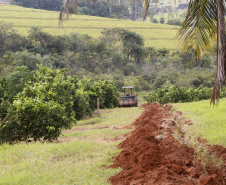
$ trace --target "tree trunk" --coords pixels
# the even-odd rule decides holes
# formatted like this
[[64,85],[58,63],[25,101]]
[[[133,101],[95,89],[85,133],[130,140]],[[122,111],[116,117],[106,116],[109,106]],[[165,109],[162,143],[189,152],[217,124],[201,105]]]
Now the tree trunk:
[[215,104],[215,100],[218,100],[220,95],[220,91],[223,85],[225,85],[226,80],[225,76],[226,70],[225,58],[226,54],[225,45],[225,36],[224,13],[224,9],[223,0],[217,0],[217,69],[214,87],[213,88],[213,92],[211,98],[211,103]]

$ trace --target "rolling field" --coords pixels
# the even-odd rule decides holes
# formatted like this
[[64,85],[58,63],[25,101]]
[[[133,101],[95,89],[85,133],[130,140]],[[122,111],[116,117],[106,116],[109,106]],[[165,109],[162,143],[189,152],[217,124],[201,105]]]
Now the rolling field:
[[31,26],[39,26],[43,27],[43,30],[50,33],[55,35],[60,34],[69,34],[72,32],[83,34],[87,34],[95,38],[99,37],[101,35],[101,31],[105,28],[121,28],[133,31],[143,36],[145,42],[145,46],[151,46],[157,48],[166,48],[172,50],[178,49],[178,40],[175,38],[178,28],[177,26],[172,26],[164,24],[157,24],[145,22],[136,22],[128,20],[121,20],[108,18],[104,18],[92,16],[80,15],[74,15],[70,17],[69,21],[64,22],[63,28],[59,29],[58,24],[58,20],[59,12],[50,11],[19,7],[20,6],[6,5],[0,5],[0,20],[9,23],[13,23],[14,27],[19,33],[27,36]]
[[226,109],[226,99],[224,98],[225,99],[220,99],[219,104],[218,106],[210,106],[210,100],[198,101],[200,102],[183,103],[173,104],[176,109],[180,111],[184,112],[186,117],[193,120],[193,125],[188,127],[188,131],[196,137],[200,137],[208,140],[210,144],[218,144],[222,145],[226,148],[226,113],[225,115]]

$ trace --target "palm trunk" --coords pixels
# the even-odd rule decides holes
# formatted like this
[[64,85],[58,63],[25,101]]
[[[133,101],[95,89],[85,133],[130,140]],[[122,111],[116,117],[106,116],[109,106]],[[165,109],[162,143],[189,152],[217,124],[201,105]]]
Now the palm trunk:
[[224,28],[225,30],[224,19],[224,9],[223,0],[217,0],[217,70],[214,87],[213,88],[213,92],[211,98],[211,103],[215,104],[215,101],[219,99],[221,87],[226,84],[226,79],[225,77],[226,71],[225,54],[226,56],[225,43],[225,33]]

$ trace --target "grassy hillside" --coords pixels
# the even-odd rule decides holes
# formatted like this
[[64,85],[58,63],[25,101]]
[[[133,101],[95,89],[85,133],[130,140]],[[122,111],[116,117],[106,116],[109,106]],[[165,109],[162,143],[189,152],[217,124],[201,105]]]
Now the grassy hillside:
[[196,135],[197,137],[201,137],[208,140],[211,144],[220,144],[226,147],[226,113],[225,115],[226,109],[226,100],[225,98],[220,100],[219,105],[214,107],[210,105],[210,101],[208,100],[196,102],[186,103],[182,103],[174,104],[175,107],[180,111],[185,112],[186,117],[193,120],[193,125],[189,127],[189,132]]
[[9,5],[0,5],[0,20],[3,21],[14,24],[14,28],[20,33],[27,36],[29,30],[31,26],[42,26],[46,32],[49,32],[53,34],[68,34],[72,32],[75,32],[83,34],[88,34],[96,38],[101,35],[101,31],[105,28],[116,28],[114,27],[122,28],[137,32],[143,36],[145,42],[145,46],[151,46],[157,48],[165,48],[173,50],[178,47],[178,40],[174,38],[179,28],[175,26],[156,24],[145,22],[136,22],[128,20],[122,20],[90,16],[80,15],[75,15],[71,16],[69,21],[64,23],[64,28],[59,30],[58,27],[58,12],[50,11],[40,10]]

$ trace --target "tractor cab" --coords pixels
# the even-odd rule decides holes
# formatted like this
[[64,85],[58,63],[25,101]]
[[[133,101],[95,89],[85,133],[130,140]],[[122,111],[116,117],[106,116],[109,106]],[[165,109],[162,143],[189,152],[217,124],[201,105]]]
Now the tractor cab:
[[120,100],[120,104],[121,108],[123,106],[133,106],[137,107],[138,106],[138,102],[137,95],[133,93],[133,87],[131,86],[125,86],[121,87],[124,89],[124,94],[121,95]]

